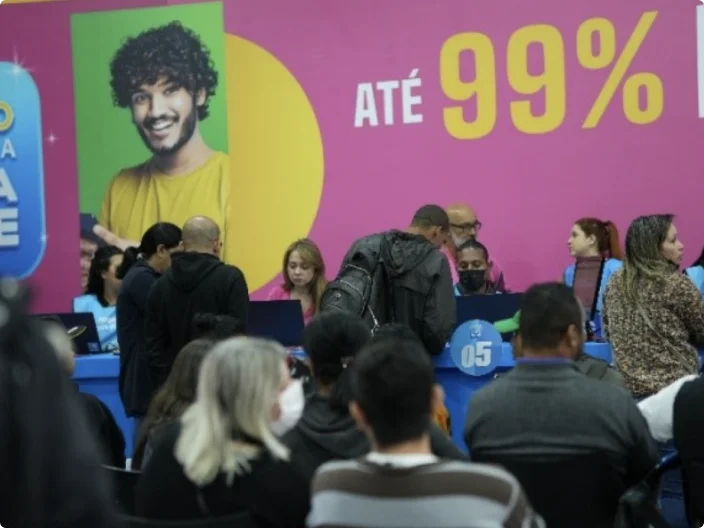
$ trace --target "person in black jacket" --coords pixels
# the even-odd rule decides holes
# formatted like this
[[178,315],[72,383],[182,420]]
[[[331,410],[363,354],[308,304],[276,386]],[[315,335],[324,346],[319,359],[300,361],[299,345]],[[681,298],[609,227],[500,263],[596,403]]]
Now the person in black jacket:
[[682,461],[683,474],[687,480],[685,504],[687,508],[687,517],[691,526],[701,526],[704,521],[704,420],[701,410],[704,406],[704,379],[700,376],[683,384],[679,390],[674,400],[673,413],[673,424],[674,442]]
[[[331,460],[356,458],[369,453],[370,445],[364,433],[358,429],[348,410],[348,405],[351,399],[351,388],[349,384],[349,366],[363,346],[370,341],[370,331],[359,317],[347,312],[332,312],[319,315],[311,321],[304,331],[304,347],[310,360],[317,391],[309,395],[301,418],[295,427],[283,436],[282,441],[291,451],[290,461],[310,481],[318,467]],[[467,458],[434,423],[430,433],[433,453],[442,458],[462,459]],[[384,339],[384,331],[380,330],[378,339]]]
[[0,283],[0,310],[6,315],[0,323],[0,428],[3,432],[0,440],[0,526],[11,527],[96,528],[112,528],[117,526],[106,473],[101,469],[97,448],[78,405],[71,394],[64,374],[59,367],[58,360],[43,331],[43,322],[25,316],[26,303],[21,286],[3,279]]
[[182,229],[182,242],[183,252],[175,253],[172,258],[172,267],[153,286],[148,296],[145,326],[147,351],[155,389],[161,386],[168,375],[176,355],[192,338],[192,322],[197,313],[211,313],[217,315],[228,315],[237,320],[239,333],[246,333],[249,300],[247,284],[244,276],[238,268],[222,263],[219,257],[222,249],[219,228],[212,219],[200,216],[188,220]]
[[355,242],[343,261],[341,272],[359,251],[366,249],[379,253],[391,286],[384,301],[387,314],[383,323],[403,323],[413,330],[431,355],[437,355],[443,352],[455,326],[456,316],[456,301],[454,296],[451,272],[446,258],[439,250],[449,233],[449,218],[444,209],[436,205],[424,205],[416,212],[409,227],[404,231],[393,230],[365,237]]
[[138,248],[126,248],[123,260],[115,275],[122,281],[117,300],[117,335],[120,351],[119,391],[127,416],[137,418],[135,431],[139,431],[139,425],[145,416],[154,390],[152,384],[149,366],[145,351],[145,341],[144,326],[147,297],[152,285],[171,265],[171,255],[180,248],[181,238],[181,229],[173,224],[164,222],[155,224],[145,232]]

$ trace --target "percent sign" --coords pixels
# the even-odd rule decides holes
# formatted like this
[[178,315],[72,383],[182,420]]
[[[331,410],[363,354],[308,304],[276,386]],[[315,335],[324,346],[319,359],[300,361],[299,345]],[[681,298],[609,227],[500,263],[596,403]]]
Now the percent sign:
[[[651,11],[642,15],[620,55],[616,59],[616,33],[613,24],[606,18],[592,18],[580,25],[577,34],[577,53],[579,62],[585,69],[596,70],[608,67],[616,61],[589,112],[582,126],[583,129],[596,128],[619,87],[653,24],[657,16],[657,12]],[[643,125],[651,123],[658,119],[662,113],[664,104],[664,91],[661,79],[652,72],[640,72],[627,77],[623,85],[622,94],[624,115],[631,123]],[[599,52],[595,54],[592,45],[592,39],[595,34],[599,38]],[[645,89],[645,108],[640,107],[640,89]]]

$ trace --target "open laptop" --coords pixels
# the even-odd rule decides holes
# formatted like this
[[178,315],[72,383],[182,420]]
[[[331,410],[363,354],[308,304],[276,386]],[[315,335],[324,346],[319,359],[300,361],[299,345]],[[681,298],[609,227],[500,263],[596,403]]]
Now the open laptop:
[[101,348],[95,320],[92,313],[62,313],[58,314],[45,314],[37,316],[41,319],[53,321],[59,323],[65,327],[68,335],[73,341],[75,345],[76,353],[80,355],[87,355],[98,354],[102,352]]
[[296,347],[302,345],[302,337],[304,326],[303,315],[300,300],[281,300],[279,301],[250,301],[249,306],[249,329],[248,334],[252,336],[272,339],[277,341],[286,347]]
[[472,320],[482,320],[492,323],[512,318],[520,308],[520,301],[522,294],[518,293],[509,293],[505,294],[465,296],[456,297],[457,320],[456,325],[458,326],[463,323]]

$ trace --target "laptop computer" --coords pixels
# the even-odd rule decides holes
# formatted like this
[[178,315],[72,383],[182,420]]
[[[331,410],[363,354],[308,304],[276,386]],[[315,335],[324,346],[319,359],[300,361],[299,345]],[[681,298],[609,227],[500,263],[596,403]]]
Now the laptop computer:
[[520,308],[520,301],[522,294],[518,293],[509,293],[505,294],[465,296],[456,297],[457,326],[465,322],[472,320],[481,320],[493,323],[512,318]]
[[248,334],[252,336],[272,339],[277,341],[286,347],[296,347],[302,345],[302,337],[304,325],[301,303],[297,300],[280,300],[278,301],[250,301],[249,306],[249,329]]
[[37,315],[40,319],[53,321],[62,325],[66,328],[67,333],[74,342],[77,354],[82,355],[87,355],[98,354],[102,352],[100,342],[94,317],[92,313],[61,313],[59,314],[49,314]]

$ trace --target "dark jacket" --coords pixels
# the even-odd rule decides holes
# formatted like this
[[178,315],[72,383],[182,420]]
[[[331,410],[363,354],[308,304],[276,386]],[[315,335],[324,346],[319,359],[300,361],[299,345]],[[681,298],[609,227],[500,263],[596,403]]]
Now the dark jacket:
[[697,521],[693,526],[698,526],[704,522],[704,461],[704,417],[701,411],[704,406],[704,378],[700,377],[683,384],[675,398],[673,410],[673,428],[674,442],[682,461],[683,470],[686,476],[687,485],[684,490],[687,495],[685,501],[691,521]]
[[[291,449],[291,463],[311,482],[317,468],[328,461],[353,459],[368,454],[370,447],[367,437],[356,426],[354,421],[348,413],[342,413],[330,407],[328,399],[314,392],[307,400],[303,414],[297,425],[283,437],[282,442]],[[431,425],[431,445],[433,453],[438,457],[452,459],[463,459],[467,458],[436,425]]]
[[218,517],[234,515],[248,510],[259,528],[303,528],[310,505],[309,485],[290,463],[275,459],[264,450],[250,462],[247,470],[235,476],[230,486],[224,473],[220,472],[213,482],[199,488],[185,475],[183,467],[175,457],[175,445],[181,432],[179,423],[169,426],[155,448],[149,462],[144,468],[136,488],[136,507],[138,515],[145,518],[181,521],[200,519],[207,516]]
[[520,363],[511,371],[473,394],[464,430],[464,439],[473,456],[491,455],[548,457],[578,455],[588,453],[604,453],[615,472],[621,477],[626,488],[638,484],[659,460],[658,451],[644,418],[630,394],[621,388],[584,375],[574,363],[549,360],[531,363]]
[[125,468],[125,440],[122,432],[109,408],[93,394],[82,393],[78,392],[78,386],[73,384],[77,402],[82,409],[88,426],[100,449],[101,460],[104,465],[120,468]]
[[393,317],[391,322],[403,323],[410,327],[418,336],[428,351],[434,356],[442,353],[455,327],[456,315],[456,307],[451,274],[448,261],[438,249],[424,237],[395,230],[365,237],[355,242],[343,262],[342,269],[356,252],[365,245],[377,248],[381,244],[381,256],[390,280],[393,299],[389,304]]
[[0,524],[7,527],[99,528],[111,528],[116,526],[106,473],[101,469],[98,451],[83,414],[59,365],[55,352],[41,337],[42,329],[28,322],[11,337],[5,336],[8,324],[0,327],[0,427],[3,432],[0,438]]
[[145,262],[140,260],[132,266],[122,281],[117,300],[117,335],[120,351],[119,391],[127,416],[131,417],[136,416],[140,417],[145,415],[153,392],[153,388],[148,361],[146,356],[145,325],[145,317],[148,294],[152,286],[161,275]]
[[156,390],[163,384],[179,351],[191,340],[192,322],[196,313],[208,313],[216,315],[229,315],[237,320],[242,333],[246,333],[249,300],[247,284],[244,276],[238,268],[224,264],[216,256],[202,253],[183,252],[172,255],[172,266],[167,273],[155,282],[148,297],[145,325],[146,346],[154,384]]

